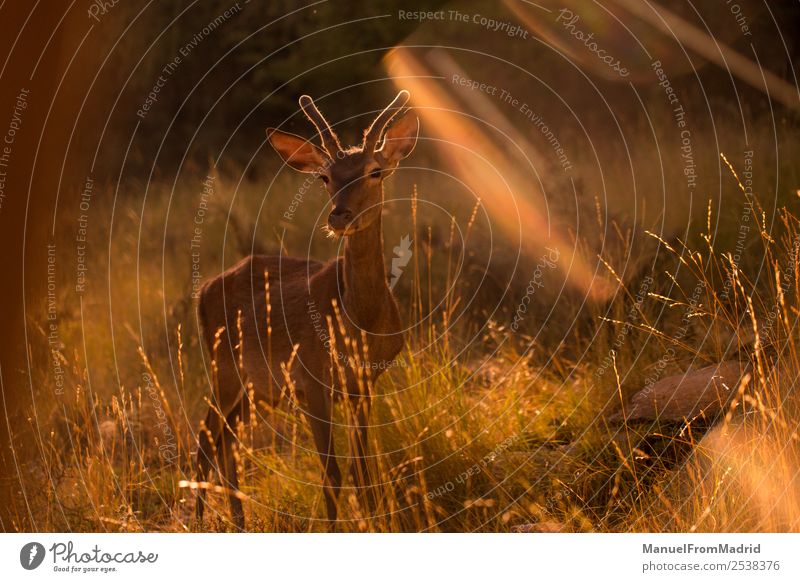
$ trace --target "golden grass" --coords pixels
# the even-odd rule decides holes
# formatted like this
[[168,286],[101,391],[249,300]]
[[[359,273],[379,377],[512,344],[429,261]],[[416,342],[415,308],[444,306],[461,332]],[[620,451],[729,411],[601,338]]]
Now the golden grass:
[[[800,301],[797,211],[781,208],[779,225],[771,229],[762,206],[742,188],[741,194],[752,207],[753,237],[769,276],[732,261],[729,253],[719,251],[711,226],[714,209],[709,205],[706,226],[689,241],[666,241],[665,273],[650,273],[655,281],[642,292],[641,280],[617,277],[621,292],[611,304],[581,313],[571,348],[548,346],[546,333],[538,339],[511,331],[491,317],[482,328],[475,321],[486,315],[465,302],[461,285],[453,285],[457,267],[471,247],[453,242],[454,222],[440,228],[450,234],[437,242],[432,224],[418,224],[416,191],[410,202],[415,253],[397,290],[407,321],[415,322],[399,360],[369,390],[375,393],[369,436],[374,507],[363,507],[352,483],[346,482],[339,506],[340,531],[511,531],[515,528],[569,531],[795,531],[800,529],[796,379],[800,374],[796,338]],[[137,263],[130,246],[114,249],[120,263],[98,273],[113,283],[83,298],[83,316],[66,292],[60,299],[60,358],[65,371],[63,396],[55,394],[45,333],[31,342],[37,408],[28,415],[36,449],[28,452],[14,526],[19,530],[128,531],[230,531],[225,488],[195,481],[192,456],[213,381],[213,364],[201,350],[187,284],[188,266],[178,256],[165,258],[177,275],[163,280],[157,264],[139,263],[139,280],[118,276]],[[229,428],[238,435],[237,459],[248,527],[252,531],[327,531],[320,468],[305,419],[297,413],[290,381],[283,404],[275,409],[257,402],[248,421]],[[735,356],[745,358],[751,366],[724,418],[709,430],[705,419],[688,419],[682,426],[613,424],[604,420],[646,377]],[[219,229],[227,210],[222,206],[207,222],[207,248],[222,248]],[[336,407],[337,453],[346,456],[348,406]],[[196,489],[206,488],[210,507],[202,527],[193,521]],[[459,218],[463,232],[478,230],[474,210]],[[280,246],[296,244],[305,227],[297,224]],[[190,204],[177,202],[173,213],[193,214]],[[631,238],[617,228],[625,256]],[[620,257],[602,257],[610,273]],[[159,239],[140,256],[165,248]],[[677,355],[655,369],[669,348]],[[99,313],[103,305],[119,324]]]

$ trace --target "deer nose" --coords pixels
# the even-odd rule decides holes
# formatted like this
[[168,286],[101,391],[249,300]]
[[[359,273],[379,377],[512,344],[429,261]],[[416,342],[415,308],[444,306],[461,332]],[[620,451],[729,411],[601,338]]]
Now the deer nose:
[[344,230],[349,225],[353,218],[353,214],[350,209],[342,207],[335,207],[331,212],[328,218],[328,223],[331,228],[335,230]]

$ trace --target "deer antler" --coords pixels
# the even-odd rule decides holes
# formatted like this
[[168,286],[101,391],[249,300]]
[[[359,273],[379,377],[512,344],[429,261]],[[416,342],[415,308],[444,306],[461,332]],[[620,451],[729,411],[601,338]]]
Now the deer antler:
[[382,135],[384,130],[389,123],[397,114],[409,99],[410,95],[407,90],[401,90],[394,99],[377,117],[366,131],[364,136],[363,147],[364,151],[374,151]]
[[331,128],[327,121],[318,109],[309,95],[302,95],[299,99],[299,103],[303,111],[308,118],[315,126],[320,136],[324,148],[331,157],[335,156],[337,152],[341,151],[341,146],[338,138]]

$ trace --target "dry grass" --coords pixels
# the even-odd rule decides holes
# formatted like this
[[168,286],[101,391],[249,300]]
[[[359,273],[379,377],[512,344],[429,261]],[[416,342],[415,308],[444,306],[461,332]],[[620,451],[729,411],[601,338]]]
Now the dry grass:
[[[777,228],[768,224],[757,199],[741,192],[753,210],[748,255],[764,259],[756,272],[717,249],[710,205],[707,224],[690,241],[667,241],[663,267],[642,295],[642,277],[621,281],[620,294],[607,305],[578,312],[573,346],[552,348],[545,333],[535,340],[488,318],[464,300],[466,286],[451,284],[472,248],[447,238],[453,224],[413,224],[415,253],[397,290],[413,328],[399,362],[380,377],[371,416],[370,446],[375,508],[364,508],[348,482],[340,500],[341,531],[510,531],[514,528],[573,531],[793,531],[800,529],[796,378],[800,377],[796,335],[800,301],[797,212],[783,207]],[[36,444],[21,472],[21,491],[14,526],[21,530],[120,531],[194,531],[195,482],[191,458],[211,384],[209,355],[200,349],[190,295],[186,237],[163,240],[167,219],[140,219],[133,207],[118,216],[111,262],[95,261],[92,292],[78,301],[66,291],[59,298],[60,345],[55,353],[63,370],[63,394],[57,394],[44,318],[29,318],[42,334],[31,341],[36,409],[29,412],[29,430]],[[319,465],[305,420],[292,405],[290,384],[285,404],[274,410],[259,403],[249,421],[232,428],[239,436],[238,457],[248,528],[257,531],[327,531]],[[604,420],[646,377],[730,357],[742,357],[752,365],[725,417],[710,430],[706,418],[689,419],[681,425],[615,425]],[[259,224],[273,224],[283,207],[268,200],[260,221],[249,225],[244,217],[256,215],[217,179],[217,203],[206,217],[203,246],[206,275],[235,260],[255,233],[267,251],[280,249],[278,236],[270,237]],[[202,530],[231,530],[224,491],[213,484],[198,484],[209,489],[210,510]],[[305,249],[302,233],[315,231],[311,224],[293,222],[280,246]],[[347,439],[345,406],[335,412],[337,452],[344,456]],[[169,216],[195,216],[193,204],[176,196]],[[468,208],[456,219],[464,231],[481,228]],[[331,253],[331,243],[313,240],[311,255]],[[630,238],[619,228],[621,256],[628,256]],[[91,223],[100,229],[104,208],[96,205]],[[145,259],[160,254],[169,249],[162,266]],[[309,196],[307,214],[323,202]],[[399,236],[387,232],[388,253]],[[215,248],[228,250],[226,258],[208,254]],[[657,367],[670,348],[676,357]],[[620,257],[604,257],[611,271]],[[129,237],[140,229],[151,237]]]

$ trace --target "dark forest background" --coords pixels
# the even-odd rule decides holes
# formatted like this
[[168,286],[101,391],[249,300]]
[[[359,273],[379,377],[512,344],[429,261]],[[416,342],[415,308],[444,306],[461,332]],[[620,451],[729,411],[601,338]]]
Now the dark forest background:
[[[382,61],[390,49],[410,36],[419,27],[419,22],[397,18],[398,11],[448,9],[450,3],[439,0],[384,0],[366,3],[337,0],[325,2],[299,2],[295,0],[252,1],[238,4],[241,9],[217,27],[185,57],[160,93],[156,104],[140,124],[130,148],[128,162],[168,174],[182,158],[202,164],[220,155],[243,165],[264,140],[264,128],[278,124],[301,135],[308,130],[306,120],[298,115],[297,98],[304,92],[316,97],[326,96],[327,114],[333,121],[348,120],[340,130],[345,141],[356,141],[358,124],[351,120],[390,100],[396,87],[387,80]],[[171,1],[158,2],[144,11],[141,5],[120,3],[102,18],[91,40],[108,59],[99,82],[119,94],[110,100],[103,97],[94,112],[100,120],[109,117],[109,154],[126,151],[135,114],[152,87],[162,67],[210,23],[237,4],[231,0]],[[800,2],[779,2],[770,7],[788,45],[763,42],[757,44],[762,65],[790,82],[789,63],[800,58]],[[486,46],[473,46],[475,29],[446,22],[428,28],[424,41],[451,40],[461,47],[488,50]],[[533,53],[531,45],[507,43],[502,35],[494,35],[504,50],[516,45],[516,62],[546,71],[552,55]],[[728,72],[715,67],[700,68],[703,85],[713,101],[715,85],[725,88],[720,98],[728,100],[731,81]],[[697,80],[689,75],[673,80],[686,101],[699,101],[707,96],[699,94]],[[774,23],[763,12],[751,23],[755,39],[774,34]],[[719,1],[694,2],[694,6],[714,27]],[[469,2],[482,12],[514,19],[500,3]],[[737,81],[737,88],[750,102],[769,108],[765,96]],[[697,21],[687,2],[670,3],[670,9],[691,21]],[[748,56],[748,37],[739,36],[731,46]],[[619,84],[595,79],[604,91],[624,90]],[[581,114],[591,116],[593,107],[587,107]],[[118,41],[119,45],[110,53],[107,47]],[[141,63],[129,55],[142,55]],[[251,178],[259,167],[250,167]]]

